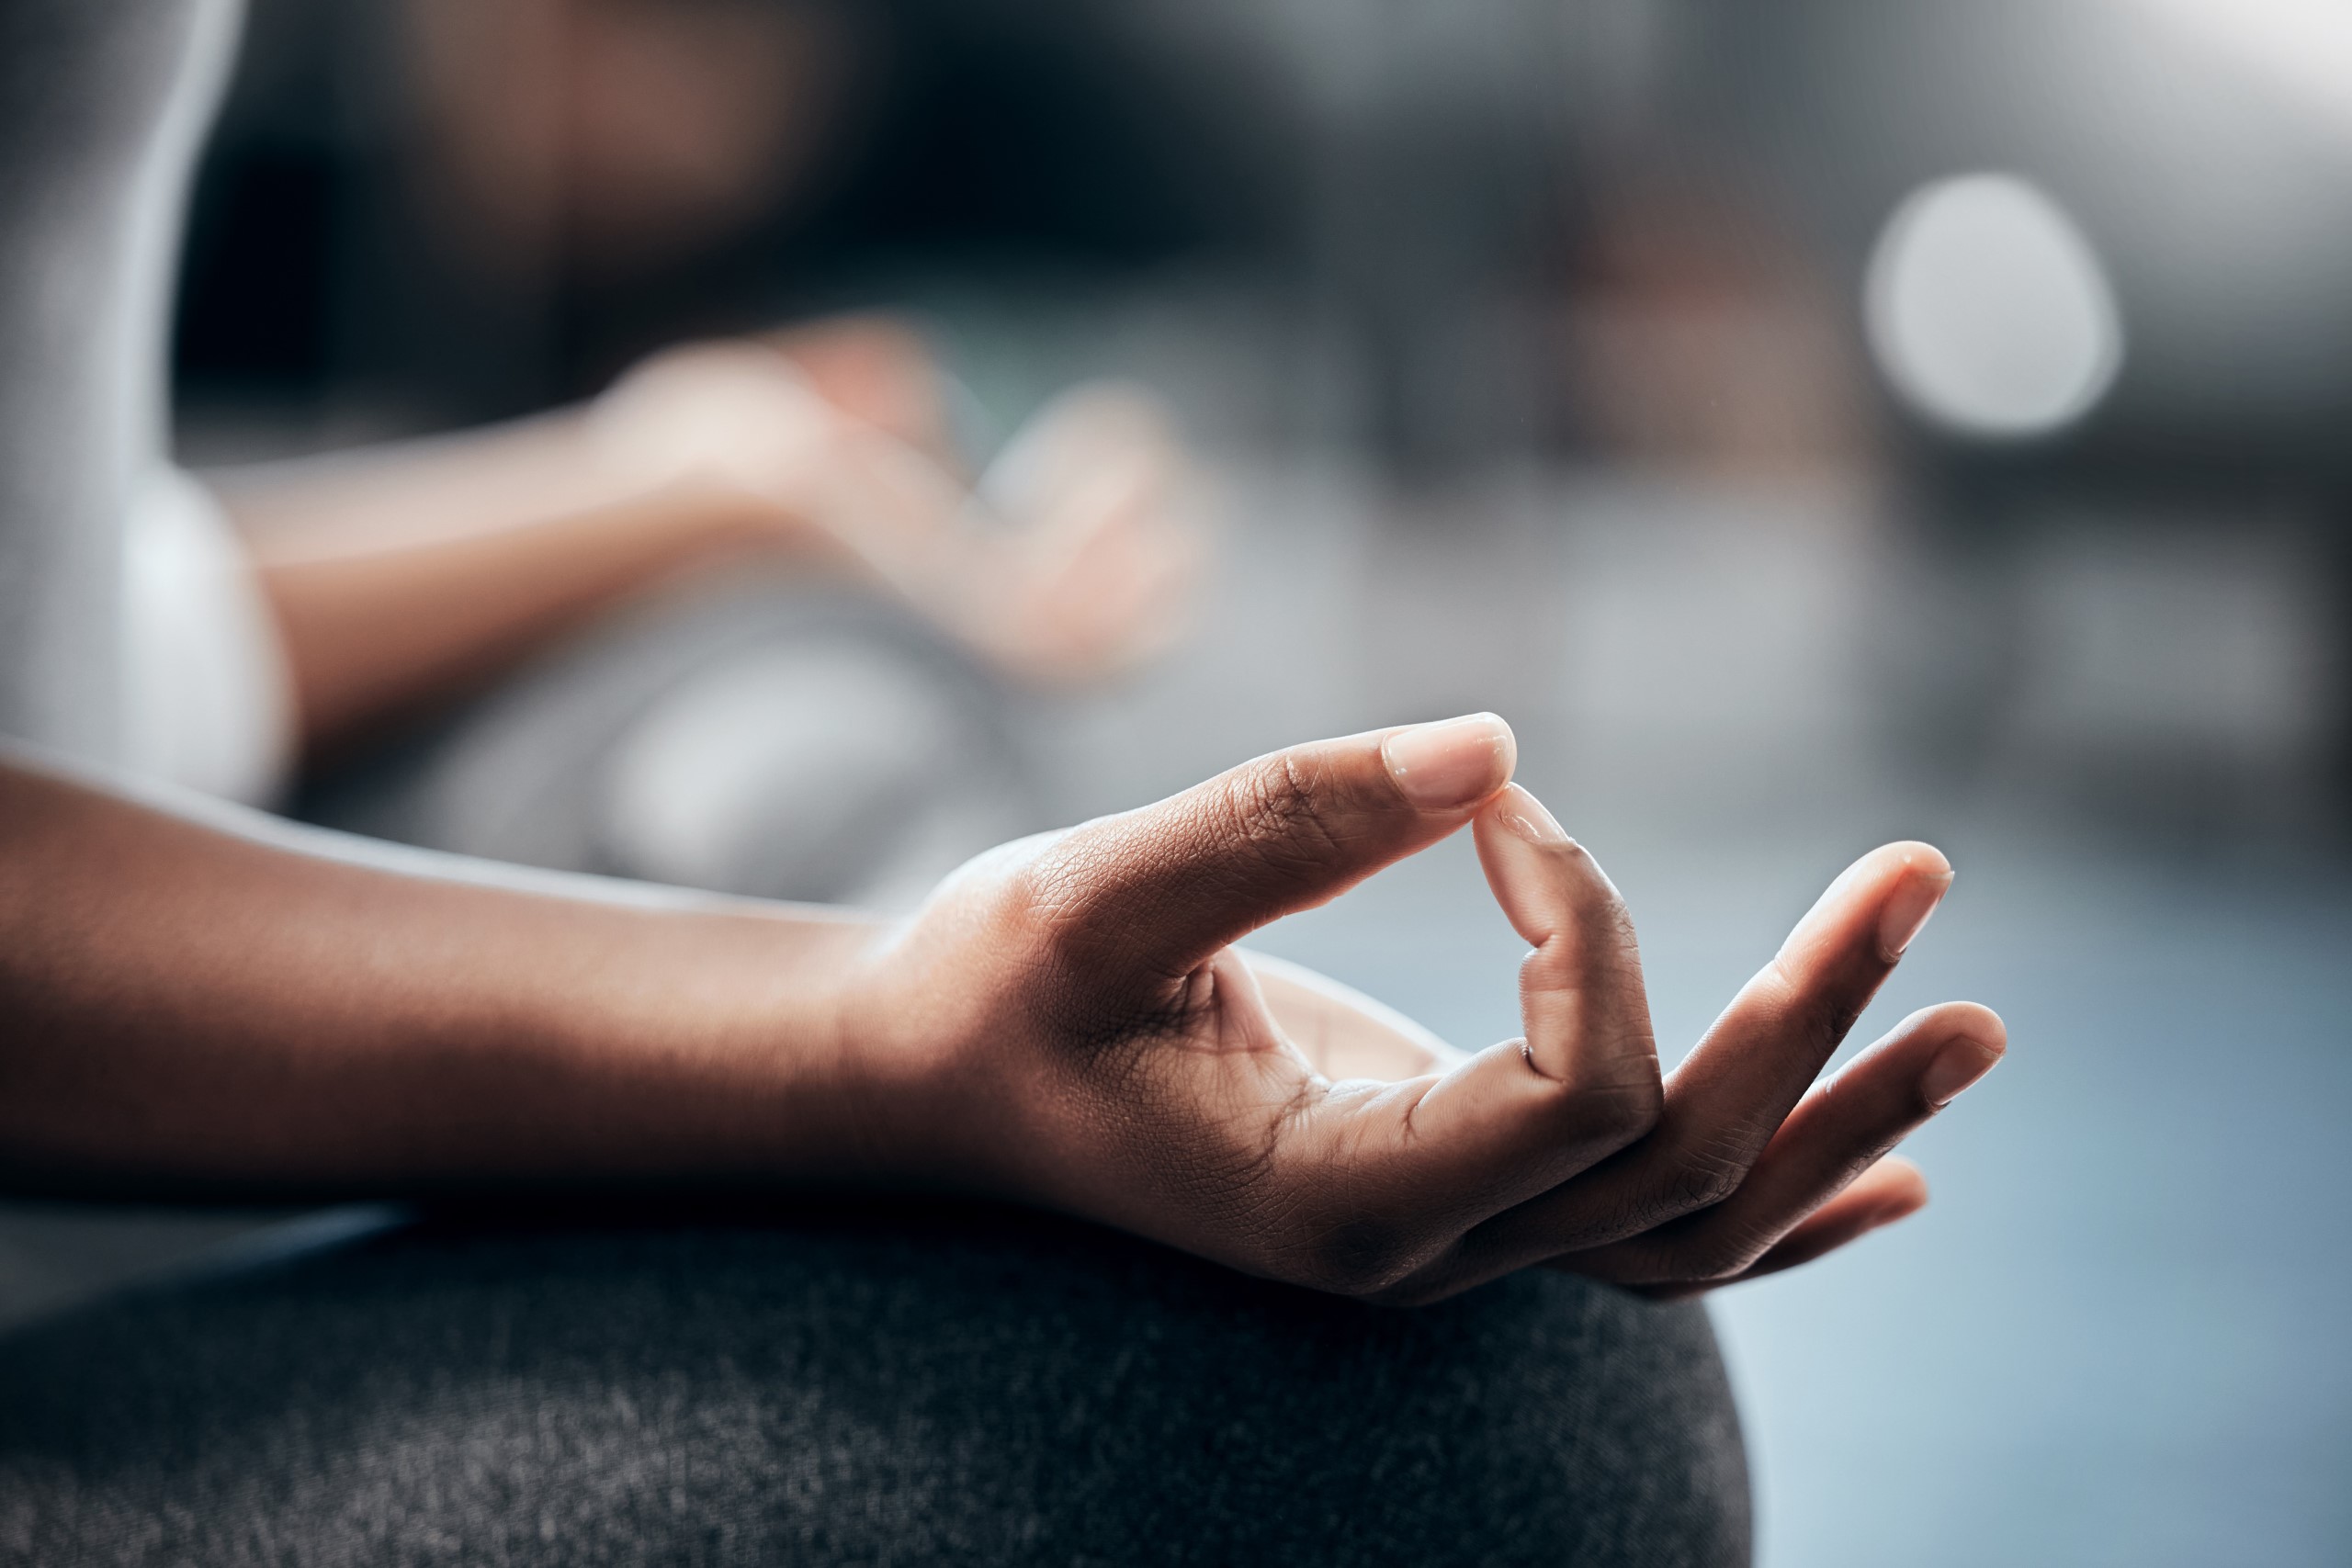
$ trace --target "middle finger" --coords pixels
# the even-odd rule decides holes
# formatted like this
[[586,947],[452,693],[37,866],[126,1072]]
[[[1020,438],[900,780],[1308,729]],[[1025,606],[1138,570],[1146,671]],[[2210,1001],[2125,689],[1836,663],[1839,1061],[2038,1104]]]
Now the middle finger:
[[1729,1197],[1829,1057],[1951,884],[1951,870],[1940,853],[1924,843],[1897,843],[1867,854],[1838,879],[1797,926],[1772,962],[1747,984],[1665,1085],[1665,1111],[1649,1135],[1589,1170],[1478,1225],[1463,1237],[1448,1270],[1486,1279],[1571,1251],[1607,1245]]

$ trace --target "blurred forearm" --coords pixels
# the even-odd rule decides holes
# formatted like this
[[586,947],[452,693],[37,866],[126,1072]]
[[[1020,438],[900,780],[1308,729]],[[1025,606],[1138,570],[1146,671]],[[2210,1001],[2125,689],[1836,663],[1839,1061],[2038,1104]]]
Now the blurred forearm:
[[683,482],[649,489],[619,483],[596,461],[578,415],[560,415],[482,433],[332,459],[248,471],[217,483],[221,498],[250,544],[291,666],[305,750],[331,748],[376,721],[449,699],[564,630],[666,575],[754,540],[784,544],[789,536],[776,516],[718,487]]

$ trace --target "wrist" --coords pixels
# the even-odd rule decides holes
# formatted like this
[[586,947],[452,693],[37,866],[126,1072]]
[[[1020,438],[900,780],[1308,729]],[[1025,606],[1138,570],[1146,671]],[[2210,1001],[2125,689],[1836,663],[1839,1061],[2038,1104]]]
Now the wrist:
[[[605,1086],[593,1098],[603,1106],[577,1125],[581,1146],[551,1163],[627,1179],[634,1175],[700,1185],[858,1187],[889,1182],[892,1150],[872,1121],[880,1077],[855,1021],[854,979],[879,923],[855,913],[741,908],[661,916],[637,923],[633,953],[586,979],[565,1004],[578,1023],[559,1059],[580,1064]],[[556,1109],[549,1133],[574,1125]]]
[[1005,1192],[1003,1143],[1021,1138],[1023,1105],[1009,1065],[1022,1057],[1005,1025],[1017,1013],[966,976],[936,966],[922,927],[901,924],[874,930],[843,970],[838,993],[839,1084],[847,1123],[857,1131],[860,1171],[876,1186],[975,1193]]

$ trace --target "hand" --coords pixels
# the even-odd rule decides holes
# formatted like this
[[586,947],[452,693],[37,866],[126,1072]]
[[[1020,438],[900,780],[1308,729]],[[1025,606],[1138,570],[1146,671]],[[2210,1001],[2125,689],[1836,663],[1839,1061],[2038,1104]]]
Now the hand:
[[[1949,866],[1927,845],[1896,844],[1867,855],[1838,880],[1669,1079],[1660,1077],[1632,926],[1614,887],[1510,774],[1516,746],[1500,719],[1479,716],[1302,746],[1260,759],[1157,805],[995,851],[957,873],[852,976],[845,1032],[866,1077],[861,1099],[869,1144],[899,1178],[976,1189],[1098,1219],[1264,1276],[1386,1303],[1429,1302],[1527,1266],[1548,1263],[1662,1294],[1703,1288],[1801,1262],[1919,1206],[1917,1174],[1882,1156],[1999,1058],[2004,1030],[1986,1010],[1959,1003],[1919,1012],[1810,1096],[1805,1090],[1951,883]],[[1230,945],[1279,916],[1316,905],[1468,823],[1498,902],[1532,950],[1521,972],[1525,1036],[1465,1056],[1342,987]]]
[[978,497],[997,524],[989,533],[994,548],[978,562],[966,623],[969,638],[1002,667],[1031,681],[1066,684],[1126,671],[1167,650],[1186,628],[1205,553],[1204,538],[1190,516],[1194,472],[1172,418],[1157,399],[1136,387],[1099,381],[1066,392],[1031,418],[979,481]]
[[943,457],[944,427],[924,432],[910,365],[873,353],[860,376],[859,338],[846,327],[820,355],[790,336],[686,345],[656,355],[633,370],[594,404],[587,426],[599,468],[626,493],[700,493],[777,540],[813,546],[857,566],[988,661],[1020,679],[1059,684],[1122,672],[1163,651],[1184,628],[1203,554],[1202,536],[1186,516],[1190,466],[1172,422],[1156,400],[1134,388],[1098,383],[1066,393],[1024,426],[974,491]]

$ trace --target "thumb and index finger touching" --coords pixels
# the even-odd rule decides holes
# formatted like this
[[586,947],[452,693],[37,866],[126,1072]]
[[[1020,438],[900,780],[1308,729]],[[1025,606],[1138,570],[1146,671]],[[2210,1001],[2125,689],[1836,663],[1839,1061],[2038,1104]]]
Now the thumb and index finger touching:
[[1271,752],[1151,806],[1085,825],[1057,843],[1048,878],[1063,920],[1086,933],[1088,953],[1117,979],[1180,979],[1225,947],[1282,917],[1324,904],[1388,865],[1428,848],[1475,820],[1479,856],[1502,912],[1532,950],[1522,976],[1529,1067],[1562,1083],[1589,1077],[1576,1043],[1600,1021],[1656,1066],[1631,920],[1610,880],[1532,795],[1510,782],[1517,760],[1516,737],[1498,715],[1478,713],[1447,720],[1366,732]]
[[[1510,782],[1517,760],[1516,737],[1498,715],[1480,713],[1430,723],[1371,731],[1271,752],[1151,806],[1083,825],[1060,840],[1039,870],[1039,891],[1091,984],[1116,989],[1182,981],[1221,950],[1282,917],[1318,906],[1476,819],[1479,855],[1502,911],[1532,950],[1521,974],[1526,1041],[1511,1043],[1532,1073],[1563,1087],[1604,1088],[1657,1082],[1657,1061],[1631,919],[1610,880],[1532,795]],[[1865,855],[1824,896],[1767,972],[1744,991],[1677,1076],[1679,1096],[1703,1124],[1726,1121],[1733,1107],[1767,1106],[1751,1139],[1778,1122],[1951,884],[1950,865],[1930,846],[1905,842]]]
[[1050,872],[1066,953],[1078,959],[1089,986],[1116,993],[1179,982],[1223,948],[1283,916],[1316,906],[1475,821],[1479,856],[1503,913],[1532,949],[1521,976],[1526,1037],[1487,1049],[1437,1082],[1416,1102],[1396,1104],[1388,1147],[1416,1150],[1435,1186],[1524,1198],[1639,1135],[1656,1118],[1660,1091],[1657,1060],[1630,918],[1610,880],[1532,795],[1511,783],[1516,740],[1499,716],[1487,713],[1357,735],[1272,752],[1151,807],[1088,825],[1057,845]]
[[1362,734],[1273,752],[1148,807],[1087,825],[1058,841],[1042,869],[1063,953],[1096,996],[1136,998],[1179,985],[1224,948],[1280,917],[1318,905],[1475,821],[1481,861],[1504,915],[1533,949],[1521,972],[1526,1037],[1488,1048],[1448,1073],[1367,1100],[1329,1134],[1352,1151],[1345,1164],[1373,1156],[1414,1195],[1408,1206],[1437,1239],[1542,1191],[1644,1134],[1661,1101],[1658,1066],[1633,930],[1614,886],[1532,795],[1511,784],[1516,741],[1499,717],[1483,713],[1428,725]]
[[1451,835],[1508,784],[1517,761],[1516,738],[1498,716],[1485,712],[1438,722],[1367,732],[1271,752],[1149,807],[1085,825],[1059,840],[1042,873],[1059,923],[1101,983],[1120,987],[1178,981],[1225,947],[1279,918],[1325,903],[1380,870]]
[[1518,1090],[1572,1091],[1584,1101],[1623,1096],[1653,1116],[1659,1072],[1632,923],[1615,886],[1532,795],[1510,781],[1517,759],[1515,736],[1498,715],[1480,713],[1432,723],[1373,731],[1271,752],[1150,807],[1087,825],[1057,843],[1049,874],[1061,921],[1096,982],[1114,988],[1180,980],[1225,947],[1283,916],[1317,906],[1475,821],[1479,857],[1501,911],[1532,949],[1521,978],[1526,1036],[1492,1054],[1510,1058],[1506,1068],[1480,1076]]
[[[1646,1132],[1662,1115],[1718,1134],[1746,1113],[1769,1135],[1950,882],[1949,867],[1927,845],[1894,845],[1867,857],[1823,899],[1766,976],[1739,998],[1663,1096],[1637,950],[1623,902],[1600,868],[1512,778],[1516,739],[1499,716],[1479,714],[1308,744],[1263,756],[1148,807],[1091,823],[1059,840],[1044,871],[1044,890],[1092,985],[1124,989],[1180,982],[1224,948],[1278,918],[1319,905],[1476,820],[1480,857],[1503,913],[1533,950],[1521,972],[1526,1038],[1481,1052],[1401,1109],[1391,1153],[1419,1152],[1436,1205],[1493,1213],[1527,1200]],[[1815,1014],[1838,1020],[1820,1031],[1803,1026]],[[1611,1113],[1584,1126],[1595,1104]]]

